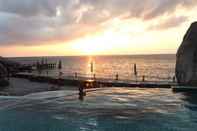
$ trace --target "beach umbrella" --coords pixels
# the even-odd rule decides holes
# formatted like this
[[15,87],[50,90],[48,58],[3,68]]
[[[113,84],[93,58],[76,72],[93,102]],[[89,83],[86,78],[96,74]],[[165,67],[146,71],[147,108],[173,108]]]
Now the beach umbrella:
[[90,66],[90,70],[92,74],[93,72],[93,67],[94,69],[93,64],[93,62],[89,63],[91,64]]
[[48,61],[46,57],[45,62],[45,64],[48,64]]
[[59,60],[58,69],[62,69],[62,62],[63,61]]
[[41,63],[43,66],[44,62],[44,58],[42,58]]
[[133,68],[134,70],[134,75],[137,76],[137,67],[135,63]]
[[39,69],[40,65],[39,61],[37,61],[36,64],[36,68]]

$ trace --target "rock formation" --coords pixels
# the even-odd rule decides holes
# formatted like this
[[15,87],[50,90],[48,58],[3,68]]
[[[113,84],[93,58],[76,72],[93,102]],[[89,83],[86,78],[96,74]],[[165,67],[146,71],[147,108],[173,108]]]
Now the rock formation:
[[178,50],[177,54],[176,67],[176,72],[175,70],[177,80],[179,84],[184,85],[197,86],[197,22],[193,22],[190,27],[186,33],[183,39],[183,41],[181,45]]
[[[0,57],[0,87],[3,87],[10,85],[9,84],[8,79],[7,81],[7,77],[15,73],[15,71],[16,73],[20,65],[19,63],[6,59],[2,57]],[[1,91],[2,88],[0,88]]]
[[6,68],[8,72],[8,73],[12,73],[17,72],[17,71],[21,65],[18,63],[12,60],[1,57],[0,58],[0,62],[5,68],[6,66]]
[[[6,78],[8,74],[6,67],[1,63],[1,60],[0,62],[0,87],[3,87],[10,85],[9,84],[9,83],[6,79]],[[0,88],[1,91],[2,88]]]
[[7,70],[4,65],[0,63],[0,79],[3,78],[5,78],[7,75]]

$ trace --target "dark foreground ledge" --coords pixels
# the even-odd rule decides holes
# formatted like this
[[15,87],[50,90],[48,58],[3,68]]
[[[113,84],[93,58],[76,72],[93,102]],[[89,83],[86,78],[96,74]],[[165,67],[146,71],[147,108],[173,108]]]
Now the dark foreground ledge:
[[[27,79],[34,82],[47,83],[56,85],[65,86],[79,86],[79,84],[88,79],[81,79],[63,78],[58,78],[47,76],[37,76],[30,74],[24,73],[26,74],[20,73],[19,74],[15,74],[14,77],[18,78],[22,78]],[[104,87],[133,87],[150,88],[171,88],[172,85],[176,85],[177,84],[171,83],[163,83],[145,82],[134,82],[116,81],[111,81],[96,79],[97,83],[98,83]]]
[[0,96],[22,96],[34,93],[50,91],[53,91],[54,89],[59,90],[77,90],[77,88],[73,86],[59,86],[47,83],[42,82],[44,83],[29,81],[28,79],[18,78],[12,78],[14,77],[10,78],[9,83],[10,81],[10,85],[0,90]]
[[189,92],[193,93],[197,93],[197,87],[191,86],[173,86],[172,89],[173,92],[178,92],[176,93],[180,92],[184,92],[182,93],[187,92],[189,93]]

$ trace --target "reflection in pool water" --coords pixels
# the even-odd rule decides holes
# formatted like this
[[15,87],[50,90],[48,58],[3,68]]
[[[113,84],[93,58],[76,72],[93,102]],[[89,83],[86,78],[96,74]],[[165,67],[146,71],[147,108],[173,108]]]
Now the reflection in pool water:
[[62,91],[48,92],[33,94],[21,97],[0,97],[0,131],[61,131],[65,130],[74,131],[93,131],[91,130],[100,131],[165,131],[197,131],[197,95],[191,94],[173,94],[170,89],[147,89],[115,88],[107,88],[105,89],[100,89],[96,91],[88,93],[84,101],[78,101],[77,91]]

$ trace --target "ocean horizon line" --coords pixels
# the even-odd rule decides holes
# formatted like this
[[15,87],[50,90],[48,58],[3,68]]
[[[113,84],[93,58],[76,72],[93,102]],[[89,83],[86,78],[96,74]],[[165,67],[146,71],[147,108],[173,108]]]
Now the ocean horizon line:
[[177,54],[173,53],[168,54],[162,53],[160,54],[106,54],[92,55],[61,55],[57,56],[59,55],[55,56],[57,55],[52,56],[48,55],[49,56],[45,55],[47,56],[3,56],[1,57],[8,58],[34,58],[47,57],[51,57],[49,58],[54,57],[106,57],[121,56],[163,56],[161,55],[166,56],[174,56]]

